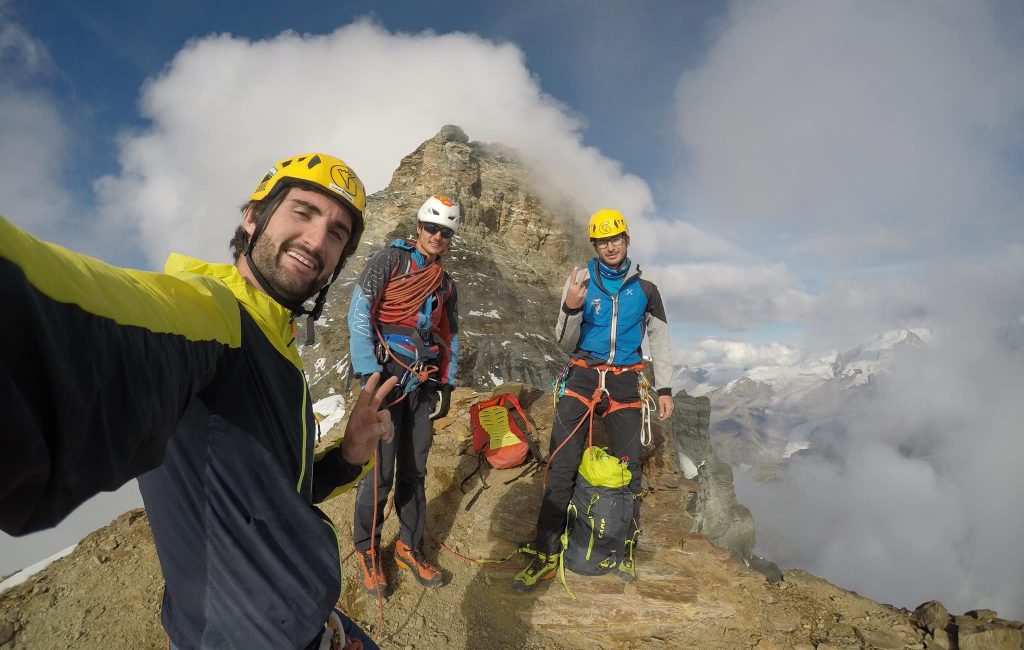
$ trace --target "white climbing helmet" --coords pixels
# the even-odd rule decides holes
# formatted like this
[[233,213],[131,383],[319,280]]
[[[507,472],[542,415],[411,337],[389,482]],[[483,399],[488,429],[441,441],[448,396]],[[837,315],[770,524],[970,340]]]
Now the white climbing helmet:
[[451,199],[442,195],[433,195],[426,200],[418,211],[417,218],[419,222],[432,223],[449,228],[456,233],[461,223],[461,214],[459,205]]

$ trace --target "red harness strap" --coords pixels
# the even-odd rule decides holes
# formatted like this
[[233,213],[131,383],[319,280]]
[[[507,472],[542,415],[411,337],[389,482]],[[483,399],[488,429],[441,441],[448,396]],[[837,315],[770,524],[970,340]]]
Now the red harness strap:
[[593,396],[589,399],[570,389],[565,389],[564,394],[574,397],[584,403],[592,413],[601,399],[601,394],[607,395],[609,406],[601,416],[604,417],[619,410],[631,408],[642,408],[643,401],[629,402],[619,402],[613,399],[604,386],[603,373],[611,372],[616,375],[626,372],[634,372],[639,373],[643,371],[644,366],[641,362],[630,366],[614,366],[603,364],[589,365],[581,359],[571,359],[570,364],[576,366],[595,370],[602,374],[600,382]]
[[579,421],[574,429],[556,449],[552,452],[545,469],[543,484],[545,488],[548,471],[555,456],[569,441],[578,431],[585,421],[590,420],[587,445],[592,447],[593,419],[597,405],[601,402],[602,396],[608,396],[609,406],[602,415],[602,418],[618,410],[643,407],[643,401],[631,402],[619,402],[612,399],[605,386],[605,376],[608,371],[616,375],[626,372],[642,373],[644,367],[642,363],[635,364],[630,366],[611,366],[606,364],[590,365],[579,359],[572,359],[569,364],[598,371],[599,379],[598,384],[590,399],[570,389],[564,389],[564,395],[570,396],[580,401],[587,406],[587,412]]

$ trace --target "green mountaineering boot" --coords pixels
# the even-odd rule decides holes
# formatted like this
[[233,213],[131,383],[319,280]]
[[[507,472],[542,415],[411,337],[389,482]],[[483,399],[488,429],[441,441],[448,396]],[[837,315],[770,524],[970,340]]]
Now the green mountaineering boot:
[[634,558],[634,550],[635,540],[626,540],[625,545],[625,556],[619,564],[618,578],[627,584],[631,584],[637,580],[635,563]]
[[554,578],[558,567],[559,557],[558,553],[548,554],[539,553],[527,547],[519,550],[525,553],[534,555],[529,564],[518,573],[517,573],[512,582],[513,589],[519,593],[527,593],[536,587],[540,581]]

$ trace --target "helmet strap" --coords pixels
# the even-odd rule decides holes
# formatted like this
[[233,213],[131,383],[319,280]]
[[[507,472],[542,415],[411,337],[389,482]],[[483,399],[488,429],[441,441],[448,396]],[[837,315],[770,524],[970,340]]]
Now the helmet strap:
[[243,254],[251,272],[263,291],[275,301],[291,311],[293,318],[303,315],[307,315],[306,339],[305,345],[311,345],[315,343],[315,337],[313,322],[320,317],[324,308],[328,291],[330,287],[340,274],[344,261],[347,256],[344,251],[335,268],[330,280],[321,288],[316,297],[313,308],[308,311],[302,303],[297,304],[285,298],[273,288],[257,265],[251,253],[257,240],[263,233],[271,217],[283,200],[289,186],[283,186],[276,195],[256,217],[256,225]]
[[252,254],[255,244],[266,228],[267,224],[274,213],[284,199],[285,193],[282,188],[277,194],[256,217],[256,225],[243,254],[250,270],[262,290],[274,300],[291,311],[293,316],[307,313],[302,304],[297,304],[289,300],[276,291],[266,279],[263,273],[259,268]]

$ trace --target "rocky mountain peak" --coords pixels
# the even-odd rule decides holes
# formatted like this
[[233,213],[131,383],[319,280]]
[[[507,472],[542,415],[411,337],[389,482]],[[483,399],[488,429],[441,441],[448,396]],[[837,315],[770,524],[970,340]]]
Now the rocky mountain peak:
[[402,159],[386,188],[368,197],[366,213],[367,229],[356,254],[333,287],[317,331],[318,344],[301,352],[313,370],[308,378],[315,398],[345,391],[348,381],[348,333],[345,324],[353,283],[366,258],[395,239],[415,237],[415,213],[429,195],[442,194],[459,201],[465,221],[443,262],[458,288],[461,356],[457,381],[465,386],[488,387],[508,381],[523,381],[540,386],[547,385],[566,359],[552,339],[562,286],[574,265],[580,265],[592,255],[578,209],[566,198],[548,189],[530,165],[515,149],[502,145],[472,141],[460,127],[449,124]]

